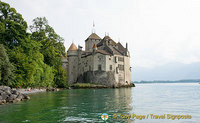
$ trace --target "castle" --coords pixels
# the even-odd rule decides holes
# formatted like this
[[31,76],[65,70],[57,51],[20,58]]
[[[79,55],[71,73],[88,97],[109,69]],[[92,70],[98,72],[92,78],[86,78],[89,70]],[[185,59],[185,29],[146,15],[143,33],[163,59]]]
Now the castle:
[[63,60],[63,64],[68,74],[68,84],[81,83],[89,83],[100,84],[105,85],[109,87],[119,87],[121,86],[132,85],[131,78],[130,56],[128,49],[128,45],[126,42],[126,47],[124,48],[120,42],[117,43],[114,41],[107,35],[102,39],[95,33],[92,33],[85,41],[85,51],[83,51],[81,46],[77,46],[73,43],[72,43],[67,52],[67,58]]

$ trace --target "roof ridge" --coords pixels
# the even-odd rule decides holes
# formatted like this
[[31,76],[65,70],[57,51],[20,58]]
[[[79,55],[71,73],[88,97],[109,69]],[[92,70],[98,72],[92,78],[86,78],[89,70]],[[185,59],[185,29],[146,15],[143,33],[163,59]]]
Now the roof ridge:
[[101,40],[101,39],[96,33],[92,33],[85,41],[87,41],[89,39],[96,39]]

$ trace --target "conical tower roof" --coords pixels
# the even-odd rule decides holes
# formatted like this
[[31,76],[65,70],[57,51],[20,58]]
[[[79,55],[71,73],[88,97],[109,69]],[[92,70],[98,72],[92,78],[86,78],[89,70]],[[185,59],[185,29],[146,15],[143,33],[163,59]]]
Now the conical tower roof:
[[74,51],[78,50],[75,44],[73,43],[72,43],[68,50],[69,51]]

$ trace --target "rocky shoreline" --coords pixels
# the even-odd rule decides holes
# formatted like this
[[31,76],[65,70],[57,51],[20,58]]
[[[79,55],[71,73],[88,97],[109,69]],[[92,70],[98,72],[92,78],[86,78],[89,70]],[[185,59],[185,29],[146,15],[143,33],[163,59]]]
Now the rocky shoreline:
[[8,103],[13,103],[18,102],[23,100],[27,100],[31,98],[26,94],[24,94],[19,91],[15,89],[11,89],[10,87],[6,86],[0,86],[0,105]]
[[55,91],[59,91],[61,89],[55,88],[48,88],[32,89],[18,89],[20,88],[16,89],[15,88],[11,89],[10,87],[6,86],[0,86],[0,105],[8,103],[13,103],[18,102],[23,100],[27,100],[31,98],[27,95],[30,94],[31,94],[43,92]]

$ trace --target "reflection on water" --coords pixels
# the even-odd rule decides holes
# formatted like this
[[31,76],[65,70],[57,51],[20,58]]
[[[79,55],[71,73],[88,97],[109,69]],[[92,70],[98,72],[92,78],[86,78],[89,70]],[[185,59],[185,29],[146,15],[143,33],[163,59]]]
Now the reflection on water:
[[[66,90],[58,92],[52,92],[36,94],[31,95],[31,100],[27,101],[20,102],[15,104],[0,105],[0,122],[43,122],[47,121],[52,122],[104,122],[100,117],[101,113],[105,113],[109,114],[109,119],[105,122],[131,122],[138,123],[155,122],[159,123],[162,122],[166,123],[170,122],[174,123],[179,122],[195,122],[200,121],[200,117],[198,116],[200,113],[200,84],[137,84],[135,88],[108,89],[78,89]],[[141,120],[133,119],[131,114],[142,115],[153,114],[157,115],[170,114],[184,114],[182,115],[188,114],[192,116],[192,119],[183,120],[155,119],[150,119],[150,118]],[[127,116],[123,120],[120,116],[120,114]],[[113,118],[113,114],[115,114],[119,117]],[[130,114],[131,116],[129,120],[127,119]]]
[[61,108],[67,108],[71,110],[65,110],[65,112],[61,115],[65,116],[69,116],[64,119],[64,121],[78,121],[76,120],[83,121],[93,121],[104,122],[100,119],[100,115],[105,112],[109,114],[120,113],[128,113],[132,110],[131,103],[132,98],[131,93],[131,88],[126,88],[122,89],[97,89],[89,90],[91,89],[85,90],[84,89],[70,90],[68,92],[67,101],[68,105]]

